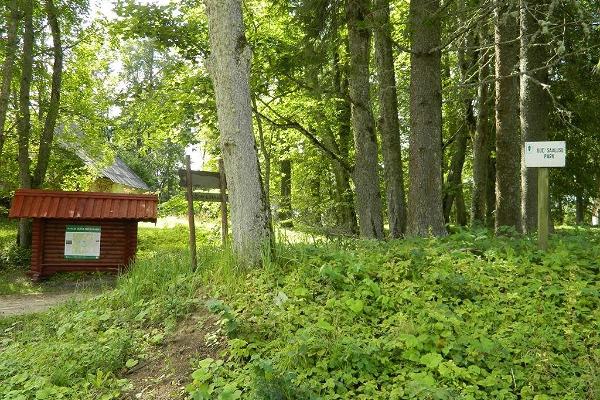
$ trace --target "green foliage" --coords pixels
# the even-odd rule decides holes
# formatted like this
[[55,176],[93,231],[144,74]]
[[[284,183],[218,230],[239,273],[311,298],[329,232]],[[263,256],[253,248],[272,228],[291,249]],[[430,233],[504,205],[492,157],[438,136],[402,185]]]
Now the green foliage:
[[188,390],[194,398],[304,399],[503,399],[534,398],[596,399],[600,391],[600,323],[600,287],[597,280],[600,255],[600,236],[597,231],[565,231],[555,237],[550,252],[540,253],[530,238],[491,238],[486,231],[461,231],[445,239],[414,239],[384,243],[353,241],[318,246],[296,245],[281,250],[278,263],[262,270],[251,271],[240,280],[235,291],[211,302],[210,306],[225,322],[235,320],[235,329],[223,329],[232,338],[221,360],[200,360]]
[[[195,308],[198,302],[196,293],[201,284],[202,276],[190,272],[189,257],[185,251],[185,230],[142,229],[138,261],[128,273],[119,277],[117,288],[97,298],[81,302],[73,302],[36,315],[0,319],[0,383],[0,398],[7,399],[117,399],[129,385],[127,379],[120,379],[119,375],[147,352],[150,347],[161,343],[167,333],[173,329],[177,320]],[[161,249],[156,248],[160,237]]]

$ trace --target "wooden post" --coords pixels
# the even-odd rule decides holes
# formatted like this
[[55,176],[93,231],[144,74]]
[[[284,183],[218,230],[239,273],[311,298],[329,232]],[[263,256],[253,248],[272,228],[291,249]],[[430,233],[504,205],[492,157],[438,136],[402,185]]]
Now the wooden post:
[[194,214],[193,199],[192,175],[191,172],[191,163],[190,156],[186,154],[186,186],[187,190],[188,210],[189,235],[191,262],[191,266],[193,271],[195,271],[197,267],[196,243]]
[[540,250],[546,251],[548,247],[549,223],[549,172],[548,168],[538,168],[538,245]]
[[221,205],[221,212],[222,234],[222,242],[224,246],[226,245],[228,236],[227,206],[226,191],[226,178],[223,159],[219,159],[219,173],[220,183]]

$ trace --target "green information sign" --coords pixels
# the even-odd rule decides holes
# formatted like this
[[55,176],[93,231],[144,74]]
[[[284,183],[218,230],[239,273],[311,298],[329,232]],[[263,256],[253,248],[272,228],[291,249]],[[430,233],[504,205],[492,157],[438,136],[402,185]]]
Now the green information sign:
[[79,225],[66,225],[65,238],[64,255],[65,259],[100,259],[100,250],[101,228],[100,226]]

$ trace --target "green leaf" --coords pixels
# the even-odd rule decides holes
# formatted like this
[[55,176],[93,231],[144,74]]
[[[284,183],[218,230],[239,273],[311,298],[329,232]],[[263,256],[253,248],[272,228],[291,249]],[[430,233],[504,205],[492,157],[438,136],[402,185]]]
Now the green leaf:
[[131,358],[126,361],[125,365],[127,368],[131,368],[137,365],[140,362],[136,359],[133,359]]
[[356,314],[358,314],[362,312],[364,308],[364,304],[362,300],[358,299],[347,299],[346,304],[350,310]]
[[443,358],[440,354],[436,353],[429,353],[424,355],[420,358],[419,362],[427,367],[427,368],[432,369],[437,367],[443,359]]

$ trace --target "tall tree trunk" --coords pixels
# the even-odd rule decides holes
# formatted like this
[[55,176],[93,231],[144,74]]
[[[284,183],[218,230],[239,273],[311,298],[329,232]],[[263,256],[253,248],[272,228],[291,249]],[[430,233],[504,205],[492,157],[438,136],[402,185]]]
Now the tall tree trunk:
[[270,192],[271,186],[270,182],[271,166],[271,151],[267,148],[264,136],[264,130],[262,122],[262,119],[257,107],[255,94],[253,93],[251,97],[252,106],[255,111],[255,115],[258,133],[259,142],[260,150],[263,156],[264,171],[264,180],[263,178],[265,195],[267,204],[271,204],[270,199]]
[[519,106],[517,101],[519,94],[519,79],[516,73],[519,61],[519,25],[518,18],[514,13],[518,10],[516,0],[495,0],[495,38],[496,66],[496,208],[495,223],[496,231],[503,226],[513,227],[516,231],[521,231],[521,198],[520,183],[521,141],[519,129]]
[[490,58],[488,52],[485,48],[488,42],[487,37],[487,27],[484,26],[481,30],[479,35],[480,39],[480,46],[483,50],[479,58],[479,66],[478,77],[479,81],[477,97],[477,116],[476,129],[473,142],[473,187],[471,209],[471,222],[472,226],[484,226],[486,218],[486,198],[488,186],[492,186],[495,179],[488,180],[489,159],[491,147],[489,117],[489,103],[490,85],[486,81],[490,73],[489,62]]
[[2,68],[2,81],[0,91],[0,159],[2,155],[5,139],[5,135],[4,131],[6,118],[10,96],[10,92],[18,42],[17,33],[19,13],[18,12],[18,5],[16,0],[12,0],[7,3],[8,8],[7,17],[7,32],[6,39],[5,56]]
[[[33,47],[34,41],[33,18],[33,0],[23,0],[22,7],[24,25],[23,38],[23,46],[21,66],[21,74],[19,94],[19,114],[17,119],[18,139],[18,157],[20,184],[21,188],[31,188],[32,181],[30,170],[29,147],[29,141],[31,133],[30,108],[30,93],[32,77],[33,63]],[[21,219],[19,225],[19,245],[24,248],[29,248],[31,245],[31,221],[27,219]]]
[[[547,38],[542,32],[542,28],[537,21],[545,19],[548,8],[549,0],[520,0],[520,69],[521,73],[520,88],[521,133],[523,142],[530,141],[542,141],[548,139],[549,123],[549,116],[551,112],[551,99],[548,92],[542,85],[548,84],[548,69],[544,68],[549,58],[548,50],[545,44]],[[537,168],[526,168],[523,161],[521,175],[522,199],[521,205],[523,220],[523,231],[527,233],[535,231],[537,227]]]
[[242,262],[253,265],[260,263],[264,250],[272,246],[272,240],[270,211],[263,189],[252,123],[252,112],[249,82],[251,50],[245,38],[242,14],[241,0],[205,0],[208,22],[211,53],[209,68],[215,91],[220,135],[220,140],[228,183],[229,198],[231,207],[233,245],[234,253]]
[[348,28],[348,36],[350,56],[349,81],[349,93],[351,101],[351,119],[355,144],[355,168],[353,173],[355,183],[360,233],[361,237],[368,238],[383,239],[383,223],[381,197],[379,187],[379,179],[377,170],[378,150],[370,99],[369,66],[369,59],[371,38],[370,29],[366,26],[370,0],[348,0],[346,6],[346,12]]
[[292,214],[292,205],[291,201],[292,189],[292,164],[290,159],[284,159],[280,161],[281,184],[280,189],[281,200],[280,205],[279,218],[282,222],[282,226],[287,227],[292,227],[293,225],[291,220]]
[[397,94],[392,45],[390,19],[389,0],[374,0],[375,36],[375,51],[379,89],[378,94],[380,114],[379,119],[379,127],[382,143],[382,151],[384,162],[384,174],[385,178],[390,235],[394,238],[402,237],[406,228],[406,203],[404,189],[404,183],[402,166]]
[[[465,160],[468,140],[468,130],[465,125],[458,130],[456,139],[453,144],[454,151],[451,158],[448,176],[445,187],[445,192],[443,198],[443,206],[444,220],[449,223],[452,207],[456,198],[463,196],[462,179],[462,173]],[[473,118],[472,108],[469,109],[471,117],[467,116],[467,118]]]
[[576,225],[581,225],[584,223],[586,207],[586,203],[584,198],[580,195],[576,195]]
[[462,226],[467,226],[469,222],[468,217],[467,209],[465,203],[463,190],[460,190],[457,194],[455,200],[456,221],[457,225]]
[[[463,105],[462,113],[463,119],[454,142],[454,151],[451,159],[450,168],[447,178],[443,200],[444,221],[449,222],[451,210],[456,199],[460,199],[464,202],[462,176],[469,137],[472,137],[476,126],[476,121],[473,108],[473,100],[469,90],[466,88],[466,84],[472,82],[471,74],[471,70],[474,64],[475,57],[471,55],[473,44],[473,35],[470,33],[466,33],[458,48],[457,55],[461,89],[460,95]],[[464,0],[460,0],[458,4],[460,15],[463,16],[465,7]],[[465,219],[461,210],[460,214],[462,221],[457,221],[460,225]],[[458,208],[465,205],[461,205],[457,204]]]
[[441,141],[442,115],[441,78],[440,74],[441,62],[440,50],[441,36],[441,23],[439,13],[439,0],[410,1],[411,53],[410,112],[411,120],[409,167],[410,183],[408,201],[408,216],[407,233],[411,235],[426,236],[430,234],[442,236],[447,234],[444,224],[442,205],[442,183],[441,160],[442,154]]
[[56,9],[53,0],[47,0],[45,4],[45,9],[51,30],[53,45],[53,54],[54,60],[53,67],[50,102],[49,105],[40,139],[36,168],[32,180],[32,188],[40,188],[44,181],[49,162],[56,123],[58,117],[60,102],[60,96],[62,80],[63,62],[63,53],[61,41],[61,34]]
[[[338,118],[338,139],[336,142],[333,132],[326,130],[331,133],[329,147],[337,149],[337,153],[345,160],[349,160],[349,155],[352,137],[351,128],[351,107],[348,98],[349,84],[347,79],[343,79],[341,70],[339,52],[334,52],[334,88],[339,97],[337,110]],[[336,200],[338,212],[338,224],[348,234],[358,234],[358,226],[353,193],[350,183],[351,175],[337,160],[332,160],[332,166],[335,178],[336,186]]]
[[[486,188],[486,211],[485,226],[489,228],[495,228],[496,191],[495,193],[496,168],[496,158],[490,154],[488,161],[488,182]],[[494,137],[490,137],[490,143],[494,142]]]

